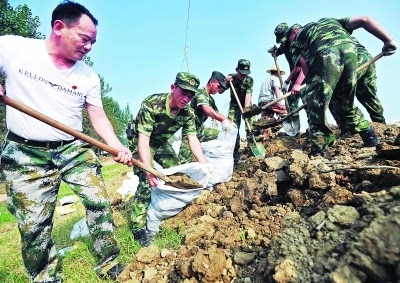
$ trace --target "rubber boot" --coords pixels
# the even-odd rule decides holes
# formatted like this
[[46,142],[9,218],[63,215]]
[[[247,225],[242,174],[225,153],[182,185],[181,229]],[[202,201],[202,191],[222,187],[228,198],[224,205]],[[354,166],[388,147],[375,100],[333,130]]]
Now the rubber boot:
[[359,132],[364,144],[364,147],[374,147],[379,144],[378,138],[375,132],[373,127],[370,127],[370,129],[363,131]]

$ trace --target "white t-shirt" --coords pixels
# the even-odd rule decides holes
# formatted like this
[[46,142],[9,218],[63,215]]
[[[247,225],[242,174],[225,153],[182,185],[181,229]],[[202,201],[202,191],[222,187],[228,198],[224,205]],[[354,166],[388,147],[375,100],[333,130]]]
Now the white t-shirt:
[[[100,85],[100,80],[97,74],[83,62],[79,61],[71,68],[61,70],[55,66],[48,54],[44,40],[23,38],[19,36],[8,35],[0,37],[0,72],[6,79],[6,92],[7,96],[24,104],[43,114],[76,130],[82,131],[82,111],[87,103],[102,108]],[[72,136],[27,115],[11,107],[7,106],[6,110],[7,128],[16,134],[27,139],[41,141],[70,140]]]
[[277,99],[274,89],[277,87],[279,88],[279,92],[281,92],[281,86],[279,78],[277,76],[271,75],[270,77],[263,81],[262,85],[261,85],[258,103],[264,102],[268,103],[276,99]]

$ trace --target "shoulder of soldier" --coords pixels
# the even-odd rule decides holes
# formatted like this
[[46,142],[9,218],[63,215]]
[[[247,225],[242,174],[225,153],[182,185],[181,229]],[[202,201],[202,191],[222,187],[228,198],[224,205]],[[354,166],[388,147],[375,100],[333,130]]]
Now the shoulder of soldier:
[[251,76],[247,76],[245,79],[246,83],[253,83],[254,81],[252,77]]
[[170,93],[160,93],[156,94],[153,94],[144,99],[141,105],[146,107],[154,109],[164,108],[165,106],[165,101],[167,98],[169,94]]

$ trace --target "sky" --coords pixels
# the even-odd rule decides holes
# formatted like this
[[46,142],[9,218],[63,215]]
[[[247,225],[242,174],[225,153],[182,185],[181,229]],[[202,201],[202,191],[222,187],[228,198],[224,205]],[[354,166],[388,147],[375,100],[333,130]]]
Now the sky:
[[[284,1],[238,0],[171,0],[167,1],[89,0],[76,0],[88,9],[99,20],[97,41],[89,55],[94,64],[93,68],[112,88],[111,96],[123,106],[128,104],[135,117],[141,103],[147,96],[156,93],[168,92],[178,71],[189,71],[199,77],[201,86],[205,86],[212,72],[216,70],[226,75],[234,72],[240,58],[251,60],[251,76],[254,80],[252,103],[257,103],[261,83],[267,76],[266,70],[273,66],[274,62],[267,50],[276,44],[273,32],[278,23],[285,22],[290,26],[295,23],[304,25],[324,17],[340,18],[358,16],[370,16],[380,23],[395,40],[400,44],[400,0],[379,1],[371,0],[302,1],[288,0]],[[393,55],[376,61],[378,96],[383,105],[386,122],[400,120],[400,99],[396,83],[399,78],[396,67],[400,65],[400,50]],[[60,0],[8,0],[13,7],[26,3],[34,15],[39,17],[41,24],[38,30],[47,37],[51,30],[50,22],[53,9],[59,4]],[[363,29],[358,29],[353,34],[368,50],[373,57],[380,52],[384,43]],[[227,115],[230,97],[229,91],[214,96],[217,106],[222,114]],[[283,55],[277,58],[285,73],[284,79],[289,73],[289,67]],[[305,112],[301,111],[302,129],[306,127]],[[188,63],[184,60],[186,39]],[[368,113],[360,106],[365,116],[369,119]],[[328,114],[328,121],[334,123],[332,117]],[[242,136],[244,127],[242,122],[241,131]]]

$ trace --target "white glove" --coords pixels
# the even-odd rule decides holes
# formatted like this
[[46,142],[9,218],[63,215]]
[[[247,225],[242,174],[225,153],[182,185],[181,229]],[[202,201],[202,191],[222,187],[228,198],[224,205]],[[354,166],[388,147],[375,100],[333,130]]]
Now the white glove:
[[214,167],[211,163],[207,162],[206,164],[205,162],[205,165],[209,173],[212,174],[212,173],[214,169]]
[[288,92],[289,85],[290,84],[285,81],[283,84],[282,89],[281,89],[284,94]]
[[392,40],[388,42],[385,42],[383,47],[381,51],[386,53],[383,55],[388,56],[394,54],[398,47],[397,43],[393,40]]
[[222,121],[221,126],[222,124],[222,129],[223,131],[227,131],[230,130],[232,123],[229,119],[226,119]]

